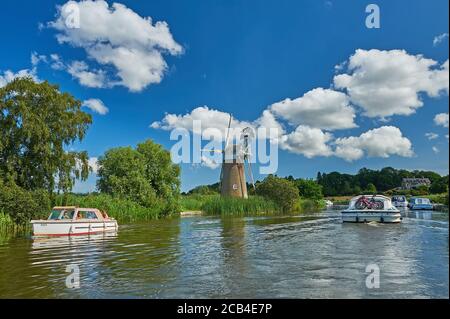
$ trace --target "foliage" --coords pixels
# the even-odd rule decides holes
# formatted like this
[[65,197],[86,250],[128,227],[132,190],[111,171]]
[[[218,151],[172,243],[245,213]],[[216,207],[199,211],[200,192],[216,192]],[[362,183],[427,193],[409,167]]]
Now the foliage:
[[47,217],[48,212],[50,208],[50,199],[48,193],[42,190],[27,191],[11,182],[5,184],[0,181],[0,212],[8,215],[13,222],[17,224],[23,224],[28,222],[33,218]]
[[365,193],[370,194],[375,194],[377,193],[377,189],[375,185],[373,183],[369,183],[366,188]]
[[303,198],[318,200],[323,198],[322,190],[322,186],[317,183],[313,180],[305,179],[298,179],[294,181],[299,191],[299,195]]
[[76,179],[86,179],[89,173],[88,156],[86,152],[65,151],[65,147],[76,141],[84,138],[87,128],[92,121],[91,116],[81,110],[81,102],[69,94],[60,92],[58,86],[52,85],[47,82],[37,83],[29,77],[15,79],[0,89],[0,179],[11,182],[26,190],[46,189],[50,193],[56,189],[66,192],[70,191]]
[[169,152],[163,149],[161,145],[157,144],[150,140],[138,144],[136,149],[129,147],[119,147],[108,150],[98,161],[100,167],[98,173],[99,178],[97,184],[98,189],[102,192],[118,198],[131,200],[145,207],[152,207],[156,201],[160,201],[165,203],[167,211],[177,211],[179,191],[180,180],[179,182],[180,169],[178,165],[174,165],[171,161]]
[[[442,184],[441,179],[443,179],[439,174],[429,171],[418,171],[420,170],[409,171],[401,169],[395,169],[391,167],[386,167],[380,170],[373,170],[365,168],[360,169],[356,175],[344,174],[338,172],[324,173],[319,172],[317,175],[317,181],[323,188],[324,196],[336,196],[357,195],[361,193],[361,190],[368,191],[372,186],[369,189],[369,184],[373,184],[377,192],[384,192],[395,189],[401,186],[402,180],[404,178],[428,178],[432,184],[438,183],[440,184],[435,185],[436,191],[441,190]],[[423,193],[424,189],[418,191]],[[448,186],[448,176],[446,180]]]
[[448,175],[447,175],[436,180],[432,183],[429,189],[430,193],[433,194],[437,194],[449,192],[448,191],[449,178]]
[[296,204],[299,200],[299,192],[294,182],[290,181],[286,179],[277,177],[272,175],[270,175],[261,182],[257,184],[257,194],[267,198],[277,204],[281,211],[286,212],[294,209]]
[[188,194],[193,195],[193,194],[204,195],[211,195],[218,194],[219,192],[218,187],[217,189],[212,186],[215,185],[219,185],[218,182],[217,184],[209,185],[201,185],[194,188],[189,191]]

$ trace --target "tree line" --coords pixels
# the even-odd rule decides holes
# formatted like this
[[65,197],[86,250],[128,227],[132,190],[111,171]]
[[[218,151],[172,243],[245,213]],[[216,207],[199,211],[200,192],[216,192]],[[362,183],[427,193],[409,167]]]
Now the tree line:
[[431,187],[423,187],[419,188],[424,192],[428,192],[435,194],[444,193],[448,191],[448,176],[442,176],[435,172],[418,170],[410,171],[402,169],[397,169],[390,167],[386,167],[379,170],[374,170],[366,168],[362,168],[355,175],[336,172],[326,173],[318,172],[316,181],[322,188],[324,196],[339,196],[354,195],[366,192],[370,193],[379,192],[388,192],[386,191],[399,192],[398,188],[401,187],[403,178],[428,178],[431,183]]

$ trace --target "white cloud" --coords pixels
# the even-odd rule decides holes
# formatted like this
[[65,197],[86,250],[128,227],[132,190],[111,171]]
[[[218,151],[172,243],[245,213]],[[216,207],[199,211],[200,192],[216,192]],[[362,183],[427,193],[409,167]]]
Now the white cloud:
[[438,134],[431,132],[427,132],[429,133],[425,133],[425,136],[430,140],[432,140],[438,138],[439,136]]
[[58,54],[52,54],[50,55],[51,63],[50,65],[52,69],[57,70],[64,70],[66,67]]
[[327,143],[333,138],[330,133],[326,133],[321,130],[317,128],[313,128],[306,126],[301,125],[296,128],[296,130],[288,134],[281,137],[280,148],[286,150],[292,152],[292,153],[301,154],[308,158],[311,158],[317,156],[329,156],[333,153],[330,147]]
[[432,150],[435,154],[437,154],[441,151],[435,146],[434,147],[433,145]]
[[24,69],[17,72],[14,72],[10,70],[7,70],[2,73],[0,71],[0,88],[17,78],[27,77],[31,77],[34,81],[38,82],[40,81],[37,76],[36,74],[36,70],[34,67],[31,69]]
[[442,92],[449,92],[449,64],[448,60],[439,66],[437,62],[431,59],[427,59],[420,55],[411,55],[403,50],[397,50],[383,51],[374,49],[368,50],[359,49],[348,59],[348,74],[339,74],[334,77],[334,86],[339,89],[346,89],[352,103],[359,106],[364,110],[363,115],[370,117],[379,117],[383,118],[395,115],[412,115],[416,109],[422,107],[423,103],[420,98],[420,93],[425,93],[431,97],[437,97]]
[[109,111],[109,110],[100,99],[89,99],[84,101],[83,102],[83,106],[85,106],[87,107],[94,112],[99,113],[97,114],[103,115],[107,114]]
[[434,37],[433,42],[433,46],[436,46],[443,42],[444,40],[448,39],[449,35],[448,33],[443,33],[439,35]]
[[331,130],[353,128],[357,126],[354,122],[355,114],[354,108],[350,106],[349,99],[346,94],[329,89],[317,88],[306,93],[301,97],[292,100],[288,98],[280,102],[271,105],[270,110],[277,116],[285,120],[294,125],[304,125],[316,128]]
[[108,86],[106,76],[106,72],[101,70],[89,70],[89,66],[85,62],[81,61],[73,61],[67,68],[68,73],[72,75],[74,78],[78,79],[80,84],[88,87],[97,88],[103,88]]
[[370,130],[357,137],[354,136],[341,138],[336,139],[335,144],[336,144],[335,155],[349,161],[356,160],[364,156],[365,152],[370,157],[379,157],[386,158],[392,155],[397,155],[405,157],[410,157],[414,155],[412,148],[412,145],[409,139],[403,136],[401,131],[397,127],[389,126],[382,126],[382,127]]
[[88,161],[88,164],[94,174],[97,174],[99,166],[98,163],[98,158],[96,157],[90,157]]
[[[106,1],[99,1],[83,1],[77,2],[69,1],[58,8],[55,20],[46,25],[58,31],[56,36],[59,43],[65,43],[84,49],[89,60],[96,61],[98,65],[94,68],[86,64],[73,68],[71,74],[79,80],[81,84],[90,87],[110,87],[118,85],[123,85],[131,91],[140,91],[150,85],[161,81],[167,68],[167,64],[163,57],[164,54],[175,55],[182,54],[183,48],[174,40],[167,23],[163,21],[153,22],[151,17],[142,17],[121,3],[113,3],[110,7]],[[70,17],[71,11],[67,9],[74,4],[78,6],[80,17],[80,28],[67,27],[66,22]],[[115,72],[111,75],[111,67]]]
[[40,55],[35,52],[34,51],[31,55],[31,62],[32,66],[37,66],[41,61],[43,62],[47,62],[47,57],[44,55]]
[[[183,128],[192,132],[194,129],[194,121],[200,121],[201,125],[202,135],[205,138],[212,137],[224,139],[226,137],[229,120],[229,113],[224,112],[204,106],[201,106],[194,109],[189,113],[183,115],[171,114],[166,114],[162,120],[154,122],[149,127],[156,129],[170,130],[178,128]],[[281,125],[277,122],[272,114],[267,109],[258,119],[252,122],[248,121],[243,121],[233,118],[231,126],[230,140],[233,133],[238,134],[243,128],[250,127],[254,129],[263,128],[269,129],[272,128],[278,129],[278,136],[280,136],[284,131]]]
[[220,167],[221,163],[218,163],[212,159],[207,156],[204,156],[204,154],[201,158],[201,166],[203,166],[212,169],[218,169],[216,168]]
[[435,114],[434,120],[435,124],[447,128],[449,127],[449,114],[447,113],[440,113],[436,115]]

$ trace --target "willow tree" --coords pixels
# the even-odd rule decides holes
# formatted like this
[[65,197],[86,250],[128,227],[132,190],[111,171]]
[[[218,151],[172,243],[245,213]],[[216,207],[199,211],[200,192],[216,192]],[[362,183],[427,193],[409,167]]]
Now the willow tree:
[[89,173],[88,156],[86,152],[67,151],[68,147],[77,140],[81,142],[92,120],[91,116],[81,110],[81,102],[68,93],[60,92],[58,85],[52,85],[47,82],[37,83],[30,77],[17,78],[0,89],[0,178],[8,182],[12,182],[26,190],[47,189],[50,193],[55,190],[70,191],[76,179],[86,180]]

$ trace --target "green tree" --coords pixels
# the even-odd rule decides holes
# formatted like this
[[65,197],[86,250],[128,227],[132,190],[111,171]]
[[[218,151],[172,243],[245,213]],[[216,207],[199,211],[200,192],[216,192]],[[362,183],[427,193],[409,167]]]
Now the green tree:
[[299,195],[304,198],[313,199],[318,200],[323,198],[322,190],[322,186],[313,180],[303,179],[298,179],[294,181],[299,191]]
[[167,212],[172,212],[176,208],[179,192],[180,181],[179,180],[180,170],[179,166],[172,163],[170,157],[170,153],[154,142],[148,140],[138,145],[136,149],[129,147],[120,147],[111,149],[98,159],[99,166],[97,186],[100,191],[116,197],[128,199],[132,200],[144,206],[149,207],[156,205],[162,201],[167,208]]
[[280,207],[282,211],[287,212],[293,209],[299,200],[299,192],[294,182],[289,181],[283,178],[281,178],[271,175],[270,175],[261,182],[257,184],[257,194],[265,197],[273,201]]
[[448,192],[448,186],[449,180],[448,175],[443,177],[442,177],[431,184],[430,188],[429,190],[431,194],[439,194]]
[[0,179],[13,183],[26,190],[46,189],[49,193],[57,189],[66,192],[70,191],[76,179],[86,180],[89,173],[88,156],[86,152],[66,151],[67,147],[77,140],[82,140],[92,120],[90,115],[81,110],[81,102],[68,93],[61,93],[57,85],[52,85],[47,82],[37,83],[29,77],[15,79],[0,89]]
[[377,192],[377,188],[376,187],[373,183],[370,183],[367,185],[366,192],[370,194],[375,194]]

